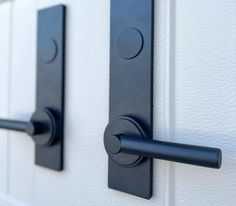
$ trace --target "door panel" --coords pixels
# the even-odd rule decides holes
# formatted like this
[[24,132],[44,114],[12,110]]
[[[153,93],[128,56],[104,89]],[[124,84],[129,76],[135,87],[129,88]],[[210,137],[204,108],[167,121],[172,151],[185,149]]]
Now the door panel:
[[[13,2],[12,21],[12,37],[11,41],[12,47],[11,60],[10,91],[9,95],[10,101],[9,105],[10,109],[10,118],[28,121],[35,108],[35,90],[36,78],[35,79],[36,64],[36,2],[29,0],[18,0]],[[35,183],[34,174],[35,174],[34,169],[34,144],[30,137],[23,133],[15,132],[9,132],[9,143],[10,145],[8,157],[9,165],[9,195],[22,201],[33,204],[34,196],[34,181]]]
[[108,122],[109,82],[109,48],[110,0],[75,0],[18,0],[0,4],[0,22],[5,28],[0,34],[0,55],[6,58],[0,58],[1,67],[0,86],[0,117],[10,117],[15,119],[28,120],[35,108],[36,62],[36,25],[37,10],[61,3],[67,6],[66,45],[65,124],[65,168],[61,173],[49,169],[34,165],[34,144],[28,136],[15,132],[0,132],[0,160],[3,165],[0,170],[0,192],[32,206],[76,206],[80,205],[97,206],[108,205],[112,206],[125,205],[130,206],[195,205],[233,205],[235,198],[235,182],[236,156],[233,149],[236,145],[234,138],[236,131],[233,125],[236,119],[235,67],[236,63],[236,29],[235,18],[236,3],[232,0],[226,1],[162,0],[155,1],[154,69],[154,139],[164,140],[218,147],[223,149],[223,165],[221,170],[214,170],[154,160],[154,196],[150,201],[109,189],[107,185],[108,159],[103,144],[103,132]]
[[[9,85],[9,74],[10,50],[10,39],[11,17],[11,2],[3,2],[1,3],[0,4],[0,23],[1,27],[0,38],[0,63],[1,67],[0,84],[0,95],[1,93],[0,102],[0,113],[1,117],[3,117],[7,118],[8,116],[8,103],[9,97],[8,99]],[[8,193],[7,192],[7,183],[8,175],[7,171],[8,167],[8,159],[7,155],[8,143],[7,132],[1,130],[0,133],[0,160],[1,164],[0,171],[0,192],[4,194]]]

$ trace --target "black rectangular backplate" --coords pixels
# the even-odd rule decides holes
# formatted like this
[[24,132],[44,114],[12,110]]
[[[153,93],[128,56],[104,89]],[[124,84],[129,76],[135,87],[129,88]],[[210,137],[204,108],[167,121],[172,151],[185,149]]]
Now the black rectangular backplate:
[[55,116],[57,128],[56,137],[57,141],[51,146],[36,146],[36,164],[39,165],[56,170],[63,170],[63,130],[64,122],[63,124],[64,114],[64,67],[65,31],[65,7],[62,5],[52,7],[38,11],[38,26],[37,57],[37,94],[36,105],[37,109],[46,108],[51,110]]
[[[153,108],[152,104],[153,100],[153,15],[154,4],[153,0],[127,0],[123,1],[119,0],[111,0],[111,23],[110,46],[110,115],[109,117],[110,121],[119,116],[130,116],[139,119],[144,125],[145,130],[148,131],[148,136],[152,139],[152,120]],[[138,165],[131,167],[121,167],[109,159],[108,187],[138,196],[149,199],[152,195],[152,159],[146,158]]]

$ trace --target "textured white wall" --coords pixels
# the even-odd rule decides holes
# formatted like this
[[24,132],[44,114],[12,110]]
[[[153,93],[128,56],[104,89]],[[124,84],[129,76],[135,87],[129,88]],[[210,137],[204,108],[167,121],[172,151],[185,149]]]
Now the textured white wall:
[[[217,146],[223,149],[224,156],[222,169],[218,171],[162,161],[154,161],[154,197],[148,201],[113,190],[107,189],[107,156],[103,147],[103,132],[108,120],[109,60],[109,14],[110,0],[50,0],[19,0],[0,3],[0,17],[5,17],[4,21],[0,18],[1,29],[0,38],[0,57],[1,68],[0,85],[0,117],[10,117],[16,119],[28,119],[34,110],[35,105],[36,37],[36,10],[62,2],[67,5],[66,95],[65,136],[65,170],[59,173],[34,165],[34,145],[31,139],[23,134],[8,132],[8,139],[5,132],[0,132],[0,161],[4,163],[0,168],[0,192],[12,198],[33,206],[76,206],[80,205],[97,206],[109,205],[114,206],[122,205],[129,206],[149,205],[158,206],[167,205],[171,206],[208,205],[230,206],[234,205],[236,193],[235,161],[236,155],[233,149],[236,145],[234,123],[236,119],[236,80],[236,57],[236,2],[232,0],[225,1],[163,0],[155,1],[155,21],[154,96],[154,137],[159,139],[210,146]],[[9,205],[1,202],[1,195],[0,200],[0,205]],[[13,201],[12,205],[19,205]]]
[[198,205],[205,206],[209,205],[226,206],[232,206],[236,204],[236,138],[236,129],[235,125],[236,119],[236,1],[232,0],[225,1],[221,0],[216,1],[212,0],[204,1],[185,0],[176,2],[176,24],[175,67],[175,96],[176,100],[175,107],[175,125],[176,141],[187,142],[209,146],[216,146],[222,148],[223,156],[223,160],[222,169],[218,171],[195,167],[180,165],[176,165],[175,176],[176,205]]

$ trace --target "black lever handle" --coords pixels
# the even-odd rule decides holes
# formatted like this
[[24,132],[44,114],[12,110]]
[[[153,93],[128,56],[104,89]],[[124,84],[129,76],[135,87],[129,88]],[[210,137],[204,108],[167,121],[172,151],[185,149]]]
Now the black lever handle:
[[15,131],[26,132],[29,136],[38,135],[45,132],[42,124],[30,121],[29,122],[13,120],[4,119],[0,119],[0,128],[3,129],[13,130]]
[[216,148],[206,147],[191,145],[175,143],[162,141],[153,141],[155,140],[137,138],[120,135],[121,136],[112,136],[110,142],[113,145],[108,149],[110,153],[116,154],[121,152],[123,153],[139,155],[146,157],[159,159],[189,164],[213,168],[220,168],[221,166],[222,154],[220,149]]
[[35,143],[38,145],[51,145],[51,144],[55,139],[55,134],[56,126],[55,119],[53,115],[49,110],[45,109],[43,110],[39,110],[35,112],[32,116],[30,122],[5,119],[0,119],[0,127],[1,129],[5,129],[23,132],[25,132],[34,139]]
[[[207,147],[192,145],[169,142],[152,140],[146,136],[144,131],[136,121],[130,118],[126,117],[116,119],[109,124],[106,129],[104,137],[104,144],[108,155],[116,162],[126,161],[118,155],[123,153],[127,154],[136,155],[144,157],[153,158],[171,161],[188,164],[196,165],[206,167],[219,169],[221,167],[222,157],[222,153],[220,149],[216,148]],[[120,127],[124,127],[124,131],[120,131],[123,129]]]
[[18,121],[4,119],[0,119],[0,128],[5,129],[18,131],[25,132],[27,127],[28,122]]

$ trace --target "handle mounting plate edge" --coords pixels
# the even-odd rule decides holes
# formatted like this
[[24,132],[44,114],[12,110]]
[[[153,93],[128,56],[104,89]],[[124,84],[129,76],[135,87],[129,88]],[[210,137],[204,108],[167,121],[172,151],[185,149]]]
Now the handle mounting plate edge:
[[64,124],[64,83],[65,45],[65,5],[59,5],[44,9],[43,9],[38,12],[38,30],[37,53],[37,80],[36,103],[36,109],[47,108],[55,117],[57,127],[56,130],[56,141],[50,146],[36,146],[36,151],[35,160],[36,164],[55,170],[59,171],[63,169],[63,138],[64,134],[63,130]]
[[[111,0],[111,13],[110,46],[110,111],[109,120],[110,122],[120,116],[128,116],[138,121],[141,121],[144,129],[148,137],[152,138],[153,90],[153,18],[154,0],[129,0],[125,1],[115,0]],[[152,172],[153,170],[152,159],[144,158],[139,164],[132,167],[123,167],[115,163],[109,157],[108,176],[108,187],[148,199],[152,197]]]

